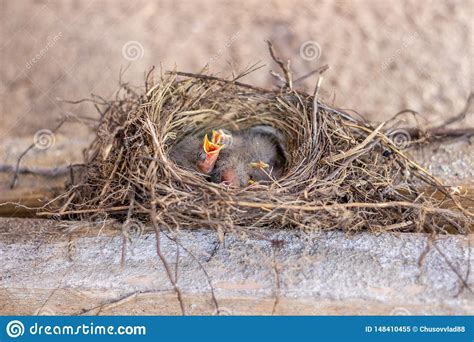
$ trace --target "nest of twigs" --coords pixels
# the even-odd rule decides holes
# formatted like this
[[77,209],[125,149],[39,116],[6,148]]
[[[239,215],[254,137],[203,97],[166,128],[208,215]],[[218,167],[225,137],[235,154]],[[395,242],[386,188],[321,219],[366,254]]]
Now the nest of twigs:
[[[408,157],[394,142],[384,125],[373,126],[366,122],[358,120],[317,100],[315,96],[296,91],[287,85],[275,90],[267,90],[240,83],[236,79],[226,80],[210,76],[171,72],[158,77],[148,74],[143,88],[135,89],[123,85],[114,100],[102,102],[101,118],[96,138],[85,154],[85,165],[74,178],[62,198],[62,207],[54,210],[55,214],[89,218],[98,215],[106,215],[123,221],[133,219],[151,221],[155,226],[174,229],[210,227],[222,231],[263,227],[268,228],[329,229],[439,233],[450,232],[466,233],[472,225],[472,214],[461,207],[457,198],[434,177]],[[179,168],[168,156],[170,149],[185,135],[203,133],[215,128],[224,128],[234,131],[258,124],[272,125],[283,133],[287,141],[288,161],[284,176],[270,184],[253,184],[243,189],[232,189],[213,183],[198,173]]]

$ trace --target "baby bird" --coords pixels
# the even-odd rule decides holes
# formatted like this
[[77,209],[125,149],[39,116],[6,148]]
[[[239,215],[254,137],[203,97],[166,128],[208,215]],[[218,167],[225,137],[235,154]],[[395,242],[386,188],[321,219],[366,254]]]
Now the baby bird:
[[283,136],[280,132],[269,126],[260,125],[244,130],[235,132],[228,134],[231,138],[226,147],[221,150],[211,173],[211,181],[218,183],[222,183],[228,186],[237,188],[246,186],[255,182],[269,182],[282,176],[286,162],[286,151]]
[[181,167],[198,171],[206,175],[210,175],[212,183],[220,183],[233,188],[244,187],[255,182],[268,182],[281,177],[286,163],[286,150],[282,134],[270,126],[255,126],[246,130],[231,132],[221,129],[213,130],[211,140],[207,133],[203,137],[187,136],[170,149],[170,158]]
[[217,131],[212,131],[212,137],[209,141],[208,133],[203,136],[205,137],[187,136],[171,148],[169,155],[174,162],[183,168],[191,170],[196,170],[208,176],[213,170],[220,152],[224,147],[229,138],[221,129]]

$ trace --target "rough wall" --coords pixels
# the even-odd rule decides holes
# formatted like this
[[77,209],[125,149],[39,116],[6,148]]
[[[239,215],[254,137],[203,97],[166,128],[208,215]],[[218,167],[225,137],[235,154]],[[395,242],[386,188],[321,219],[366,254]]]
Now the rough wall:
[[[153,65],[171,68],[175,62],[182,71],[197,71],[208,62],[212,72],[230,73],[230,62],[237,71],[256,61],[263,61],[268,66],[256,74],[248,76],[245,81],[267,86],[274,82],[267,71],[275,68],[269,58],[264,40],[272,39],[285,58],[291,59],[295,74],[301,75],[327,63],[331,68],[325,75],[322,96],[341,107],[355,109],[371,118],[380,120],[408,107],[423,113],[430,123],[440,122],[442,118],[459,112],[472,88],[473,72],[472,63],[473,39],[471,21],[474,1],[470,0],[452,1],[409,0],[400,2],[380,1],[259,1],[255,0],[235,1],[200,0],[196,1],[126,1],[98,0],[35,1],[31,0],[13,1],[2,0],[0,12],[0,97],[0,137],[22,134],[29,135],[40,129],[52,126],[55,118],[67,111],[89,115],[94,109],[90,106],[67,106],[57,102],[55,98],[79,99],[93,93],[109,96],[116,87],[120,68],[129,66],[125,79],[139,83],[145,70]],[[303,52],[302,48],[307,41],[317,42],[316,50]],[[309,79],[301,85],[313,87],[314,79]],[[80,135],[84,132],[73,126],[70,131]]]

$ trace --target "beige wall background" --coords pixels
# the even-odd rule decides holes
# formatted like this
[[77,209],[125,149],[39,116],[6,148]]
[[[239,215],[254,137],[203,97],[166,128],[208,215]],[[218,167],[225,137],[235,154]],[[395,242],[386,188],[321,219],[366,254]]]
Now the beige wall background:
[[[435,124],[461,111],[473,86],[473,0],[341,1],[258,1],[254,0],[232,1],[205,0],[189,1],[171,1],[64,0],[60,1],[20,0],[14,1],[0,0],[0,97],[0,139],[33,134],[39,129],[52,128],[58,117],[67,112],[83,115],[95,114],[91,105],[72,106],[58,102],[56,98],[79,99],[94,93],[109,98],[117,87],[120,68],[128,67],[124,79],[139,85],[147,69],[154,65],[169,69],[176,64],[180,70],[197,72],[207,63],[214,74],[229,75],[232,68],[238,71],[260,60],[267,66],[243,80],[269,88],[275,81],[269,74],[270,69],[277,69],[268,56],[265,40],[271,39],[284,58],[291,59],[295,78],[325,64],[330,66],[324,78],[322,95],[326,101],[339,107],[354,109],[374,120],[383,120],[408,107],[422,113],[429,124]],[[78,137],[85,136],[86,129],[70,126],[64,130]],[[311,77],[300,85],[310,90],[314,87],[315,79]],[[306,54],[304,48],[308,43],[317,49]],[[472,116],[465,123],[473,124]]]

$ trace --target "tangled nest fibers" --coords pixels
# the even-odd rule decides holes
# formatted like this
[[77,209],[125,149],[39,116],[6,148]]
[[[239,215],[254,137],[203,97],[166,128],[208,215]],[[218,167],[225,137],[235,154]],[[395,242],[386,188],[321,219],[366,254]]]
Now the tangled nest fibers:
[[[332,108],[313,97],[285,86],[275,90],[266,90],[238,82],[205,75],[171,72],[157,77],[151,72],[146,77],[145,86],[137,89],[122,85],[113,101],[96,101],[101,106],[101,119],[95,140],[85,153],[85,164],[59,199],[61,204],[51,211],[60,216],[72,216],[90,219],[102,214],[123,221],[131,219],[150,222],[163,228],[176,229],[211,227],[221,232],[261,227],[278,228],[362,230],[443,233],[466,233],[473,225],[472,213],[461,207],[459,200],[442,183],[413,161],[386,134],[388,128],[381,125],[375,128],[362,120],[355,120],[345,113]],[[212,183],[200,174],[179,168],[168,156],[168,151],[186,134],[201,134],[214,128],[238,130],[257,124],[268,124],[280,130],[286,138],[289,156],[284,177],[269,185],[255,184],[243,189],[228,189],[221,185]]]

